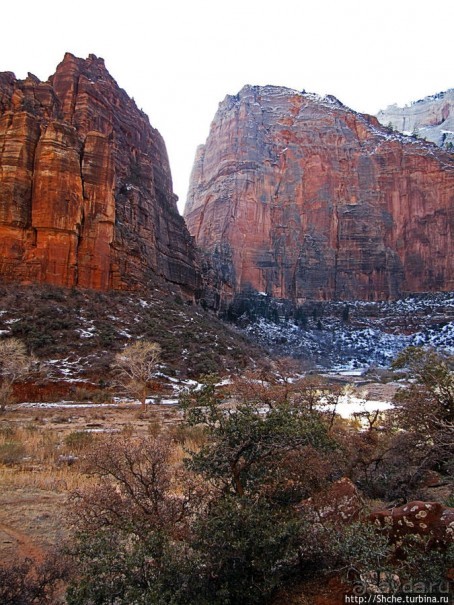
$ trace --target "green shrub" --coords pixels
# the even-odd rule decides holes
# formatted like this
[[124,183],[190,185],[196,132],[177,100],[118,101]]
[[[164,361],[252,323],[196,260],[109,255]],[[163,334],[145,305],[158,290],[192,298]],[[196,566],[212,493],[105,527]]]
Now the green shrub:
[[10,438],[14,436],[16,432],[16,428],[11,424],[10,423],[7,423],[0,425],[0,436],[4,438]]
[[64,443],[66,447],[72,451],[79,452],[93,444],[94,438],[93,434],[91,432],[83,431],[75,431],[68,434],[64,439]]
[[403,581],[408,581],[423,582],[427,585],[438,586],[447,585],[447,570],[451,568],[454,560],[454,542],[445,547],[441,546],[437,547],[428,545],[429,539],[418,535],[410,535],[405,537],[404,541],[400,548],[405,554],[405,564],[402,568],[401,575]]
[[445,504],[446,506],[454,508],[454,493],[451,493],[449,497],[445,500]]
[[8,466],[18,464],[21,462],[25,455],[25,448],[23,444],[19,441],[15,441],[11,440],[4,443],[0,445],[0,463]]

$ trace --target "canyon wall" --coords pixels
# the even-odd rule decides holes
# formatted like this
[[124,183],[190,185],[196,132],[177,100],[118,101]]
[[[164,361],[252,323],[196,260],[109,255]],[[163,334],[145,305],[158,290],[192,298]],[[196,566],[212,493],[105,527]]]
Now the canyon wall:
[[389,126],[405,134],[415,135],[454,152],[454,88],[425,98],[424,98],[402,107],[395,105],[391,105],[377,114],[378,120],[384,125]]
[[191,296],[198,284],[198,274],[195,268],[195,249],[182,218],[178,213],[165,146],[161,136],[150,124],[147,117],[118,85],[108,72],[102,59],[91,54],[85,61],[67,53],[53,76],[43,83],[30,73],[25,80],[17,80],[11,72],[0,73],[0,279],[5,283],[49,283],[67,287],[75,286],[97,289],[138,289],[163,279],[176,284]]
[[376,118],[352,112],[333,97],[324,98],[279,87],[245,86],[237,96],[229,96],[220,104],[205,145],[198,148],[185,209],[185,218],[190,232],[205,255],[207,271],[211,273],[222,300],[229,301],[237,294],[250,289],[299,304],[306,299],[363,299],[376,300],[396,298],[407,292],[454,290],[452,235],[454,220],[454,157],[431,145],[391,131],[380,125]]

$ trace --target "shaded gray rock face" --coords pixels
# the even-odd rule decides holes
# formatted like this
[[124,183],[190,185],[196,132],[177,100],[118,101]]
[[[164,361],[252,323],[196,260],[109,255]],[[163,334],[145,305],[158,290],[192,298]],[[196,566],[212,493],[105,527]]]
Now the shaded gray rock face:
[[395,104],[389,106],[377,114],[378,119],[384,126],[390,126],[406,135],[415,135],[446,149],[454,151],[454,88],[425,98],[403,107],[399,107]]

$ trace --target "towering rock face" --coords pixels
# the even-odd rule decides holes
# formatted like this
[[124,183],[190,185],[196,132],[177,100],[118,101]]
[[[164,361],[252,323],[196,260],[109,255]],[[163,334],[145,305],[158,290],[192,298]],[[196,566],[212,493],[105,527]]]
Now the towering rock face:
[[418,136],[454,152],[454,89],[449,90],[430,96],[403,107],[391,105],[377,114],[377,118],[383,125],[390,126],[405,134]]
[[150,126],[148,119],[108,73],[103,60],[91,54],[85,61],[67,53],[55,73],[47,82],[41,82],[31,74],[22,82],[9,72],[0,74],[0,279],[5,282],[34,282],[99,289],[135,289],[161,277],[177,284],[190,293],[194,291],[198,277],[194,265],[194,247],[183,220],[178,214],[165,147],[160,134]]
[[298,304],[307,299],[389,299],[409,292],[454,289],[452,234],[454,222],[454,157],[430,145],[392,132],[380,126],[376,118],[355,113],[332,97],[323,98],[283,88],[245,86],[237,96],[228,96],[220,105],[205,146],[198,149],[185,210],[185,217],[190,231],[220,277],[218,287],[224,301],[249,288],[280,298],[290,299]]

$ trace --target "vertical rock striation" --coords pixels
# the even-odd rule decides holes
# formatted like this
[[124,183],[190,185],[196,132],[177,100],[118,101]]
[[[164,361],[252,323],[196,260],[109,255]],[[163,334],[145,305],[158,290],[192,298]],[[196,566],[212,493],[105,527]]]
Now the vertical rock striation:
[[159,133],[150,126],[148,119],[108,73],[103,60],[91,54],[85,61],[67,53],[53,76],[46,82],[41,82],[31,74],[21,82],[10,72],[0,74],[0,276],[4,282],[34,282],[99,289],[135,289],[161,278],[179,285],[190,294],[197,286],[198,277],[194,262],[195,254],[193,243],[177,210],[165,145]]
[[224,301],[249,288],[299,303],[306,299],[386,299],[398,297],[407,292],[433,291],[454,289],[452,237],[454,218],[454,157],[432,146],[392,132],[381,126],[375,117],[354,113],[332,97],[323,98],[274,86],[260,87],[246,86],[235,96],[226,96],[215,117],[206,144],[197,150],[185,211],[187,226],[219,277],[218,289]]

